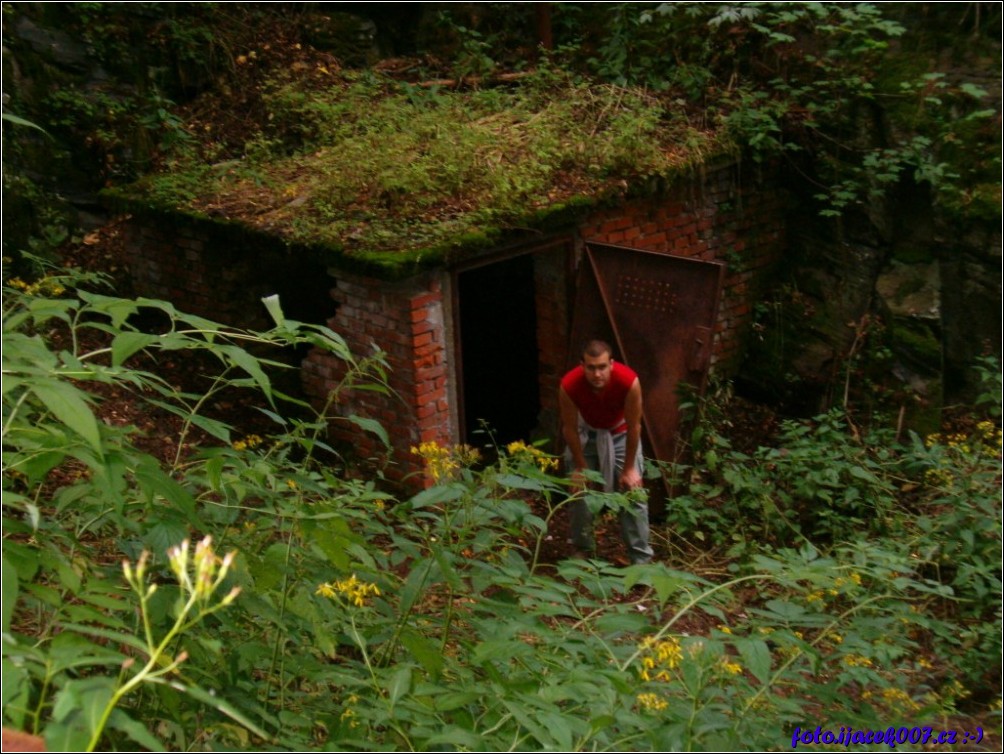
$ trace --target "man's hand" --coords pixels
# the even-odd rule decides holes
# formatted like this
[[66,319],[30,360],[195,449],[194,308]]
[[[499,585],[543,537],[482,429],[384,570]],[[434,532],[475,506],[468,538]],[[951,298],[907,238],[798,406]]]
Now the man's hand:
[[582,469],[575,469],[569,476],[572,488],[576,492],[580,492],[584,490],[588,487],[588,481]]
[[643,481],[641,476],[637,470],[632,466],[625,469],[621,476],[620,481],[621,488],[627,490],[638,488],[643,486]]

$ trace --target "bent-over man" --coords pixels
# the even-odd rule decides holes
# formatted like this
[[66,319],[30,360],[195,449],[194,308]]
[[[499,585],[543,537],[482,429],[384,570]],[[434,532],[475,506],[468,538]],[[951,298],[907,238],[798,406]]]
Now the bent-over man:
[[[583,469],[593,469],[603,474],[605,491],[643,489],[641,443],[642,393],[638,375],[629,367],[614,361],[610,345],[600,340],[590,340],[582,350],[581,363],[562,378],[558,395],[563,435],[566,445],[565,462],[573,480],[584,486]],[[651,562],[653,551],[649,544],[648,506],[643,494],[627,509],[620,510],[618,515],[622,534],[632,563]],[[592,515],[583,499],[578,498],[572,502],[571,519],[572,544],[581,556],[588,556],[593,552]]]

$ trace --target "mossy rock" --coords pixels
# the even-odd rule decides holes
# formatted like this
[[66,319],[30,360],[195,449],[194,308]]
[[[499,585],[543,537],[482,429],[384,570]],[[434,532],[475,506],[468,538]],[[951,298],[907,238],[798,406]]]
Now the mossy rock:
[[930,374],[940,374],[942,359],[942,345],[939,337],[926,323],[915,318],[903,317],[894,317],[889,330],[889,341],[895,353],[909,362],[914,369]]

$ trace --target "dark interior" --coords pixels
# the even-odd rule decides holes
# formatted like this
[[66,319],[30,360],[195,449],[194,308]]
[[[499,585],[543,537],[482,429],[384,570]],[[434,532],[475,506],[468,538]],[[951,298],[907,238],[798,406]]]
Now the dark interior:
[[[494,441],[499,446],[520,439],[529,440],[540,410],[533,257],[526,254],[457,274],[458,281],[464,408],[463,434],[466,443],[482,448]],[[491,432],[491,438],[483,432],[486,426]]]

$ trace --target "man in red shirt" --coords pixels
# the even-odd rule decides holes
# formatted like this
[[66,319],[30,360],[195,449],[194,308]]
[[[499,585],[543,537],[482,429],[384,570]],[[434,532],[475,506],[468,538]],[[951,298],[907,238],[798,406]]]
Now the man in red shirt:
[[[621,530],[632,563],[646,563],[652,559],[653,551],[649,544],[648,508],[643,496],[641,440],[642,394],[637,374],[625,365],[614,361],[609,343],[592,339],[583,348],[581,363],[562,378],[558,395],[563,435],[566,445],[565,457],[566,467],[577,486],[585,486],[582,470],[593,469],[603,474],[605,490],[642,491],[629,508],[619,511]],[[587,556],[593,552],[592,515],[585,501],[580,497],[572,501],[571,518],[572,543],[577,550]]]

